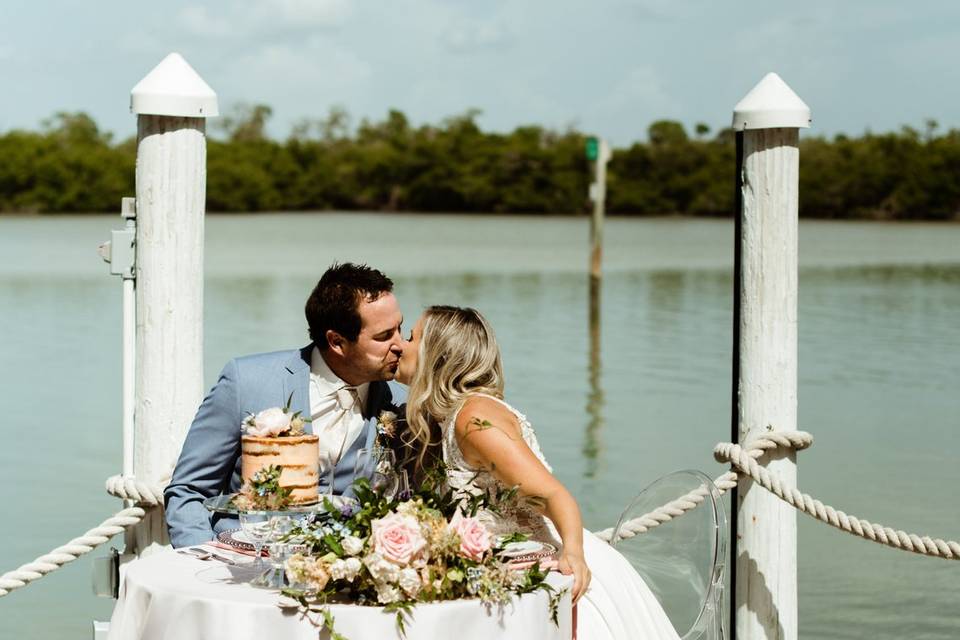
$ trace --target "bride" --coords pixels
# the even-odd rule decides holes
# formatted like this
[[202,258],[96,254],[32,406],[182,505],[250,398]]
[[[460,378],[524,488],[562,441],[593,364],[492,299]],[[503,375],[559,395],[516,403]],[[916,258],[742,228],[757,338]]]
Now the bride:
[[578,505],[567,489],[554,477],[540,449],[534,430],[524,416],[502,400],[504,386],[499,349],[491,327],[476,310],[438,305],[427,309],[414,327],[400,359],[397,379],[409,386],[407,417],[410,433],[418,440],[420,467],[438,444],[452,489],[478,493],[497,486],[518,487],[523,495],[533,498],[505,514],[482,513],[492,531],[521,529],[535,540],[560,548],[557,565],[562,573],[574,576],[573,599],[578,605],[576,637],[581,640],[650,638],[677,639],[677,634],[651,591],[625,558],[613,548],[583,528]]

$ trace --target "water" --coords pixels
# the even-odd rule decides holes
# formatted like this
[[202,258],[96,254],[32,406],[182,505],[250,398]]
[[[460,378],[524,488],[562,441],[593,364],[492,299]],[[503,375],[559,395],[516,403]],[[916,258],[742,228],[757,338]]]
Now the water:
[[[580,500],[589,528],[609,527],[634,493],[660,475],[679,468],[699,468],[716,477],[722,470],[712,459],[712,446],[729,434],[733,227],[728,221],[608,219],[600,374],[591,381],[586,302],[587,227],[584,219],[347,214],[218,216],[207,218],[205,380],[211,385],[224,362],[235,354],[300,346],[307,340],[301,306],[319,274],[334,259],[367,260],[392,275],[409,326],[428,303],[476,305],[490,317],[504,350],[509,399],[530,417],[559,477]],[[960,445],[960,225],[897,225],[842,223],[801,224],[799,425],[815,434],[815,446],[799,455],[800,487],[839,509],[886,525],[944,538],[960,538],[957,459]],[[2,571],[13,569],[97,525],[120,505],[103,491],[103,479],[119,471],[120,285],[93,250],[121,220],[110,217],[0,218],[0,408],[0,467],[6,471],[0,491]],[[879,547],[800,516],[799,525],[800,634],[802,638],[948,638],[960,635],[958,564]],[[0,638],[89,638],[91,619],[108,620],[113,601],[90,596],[90,555],[0,601]]]

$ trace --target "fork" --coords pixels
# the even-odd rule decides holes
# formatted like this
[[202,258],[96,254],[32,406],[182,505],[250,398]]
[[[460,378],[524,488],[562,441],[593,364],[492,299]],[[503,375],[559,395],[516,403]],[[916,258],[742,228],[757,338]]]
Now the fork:
[[195,557],[201,560],[207,560],[214,559],[229,565],[236,565],[237,563],[233,560],[225,556],[198,548],[187,548],[185,549],[177,549],[178,552]]
[[211,553],[193,549],[177,549],[177,552],[188,556],[196,558],[200,560],[207,560],[213,557]]

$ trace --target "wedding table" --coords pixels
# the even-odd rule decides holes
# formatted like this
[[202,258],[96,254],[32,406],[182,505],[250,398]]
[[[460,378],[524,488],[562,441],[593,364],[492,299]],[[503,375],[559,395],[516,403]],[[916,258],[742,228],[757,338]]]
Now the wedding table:
[[[261,640],[265,638],[317,640],[318,627],[297,610],[278,606],[280,592],[252,587],[245,582],[248,571],[212,560],[204,561],[168,549],[131,562],[128,566],[110,624],[108,640],[207,640],[218,638]],[[515,638],[527,640],[569,640],[572,636],[572,612],[569,590],[559,604],[559,627],[549,619],[549,594],[541,590],[513,600],[504,607],[487,607],[477,599],[421,604],[414,608],[412,621],[407,622],[407,640],[424,640],[455,635],[458,640],[486,640],[494,638]],[[386,613],[377,607],[337,604],[329,606],[335,620],[335,630],[349,640],[398,639],[395,613]],[[572,586],[573,578],[552,571],[547,581],[558,590]],[[320,640],[330,637],[325,631]]]

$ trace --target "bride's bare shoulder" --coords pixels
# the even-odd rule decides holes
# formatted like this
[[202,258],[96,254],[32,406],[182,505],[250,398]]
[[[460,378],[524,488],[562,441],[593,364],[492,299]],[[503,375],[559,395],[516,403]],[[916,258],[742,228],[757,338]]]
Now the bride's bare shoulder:
[[468,398],[463,405],[457,417],[455,428],[458,438],[462,440],[476,433],[494,429],[498,430],[512,438],[520,432],[520,426],[514,413],[503,403],[489,396],[475,395]]

